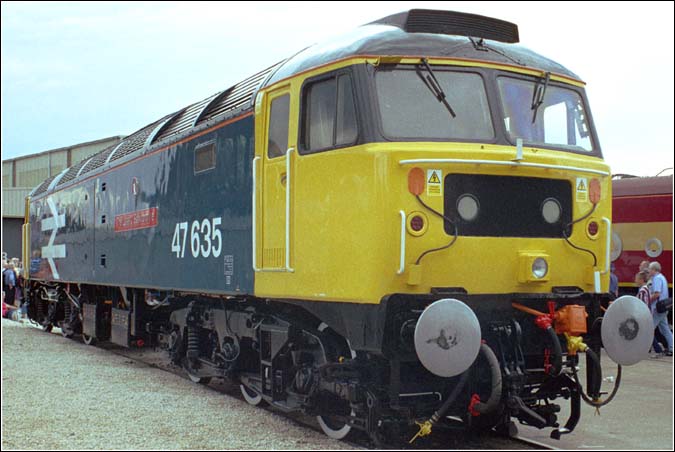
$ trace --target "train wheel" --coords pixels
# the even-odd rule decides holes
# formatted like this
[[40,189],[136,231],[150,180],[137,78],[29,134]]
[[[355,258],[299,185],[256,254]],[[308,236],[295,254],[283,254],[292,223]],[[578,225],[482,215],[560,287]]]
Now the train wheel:
[[253,406],[261,406],[264,402],[262,395],[249,388],[243,384],[240,384],[240,390],[246,402]]
[[316,418],[322,431],[330,438],[341,440],[349,437],[353,437],[356,432],[354,429],[345,419],[351,416],[355,416],[354,410],[350,407],[348,402],[331,395],[322,401],[320,411],[324,413]]
[[51,332],[53,328],[53,325],[46,319],[43,320],[44,323],[40,323],[40,325],[43,331],[46,332]]
[[190,380],[195,383],[205,385],[209,384],[211,380],[211,377],[200,377],[190,373],[191,372],[187,371],[187,374]]
[[190,380],[195,383],[205,385],[209,384],[211,380],[211,377],[201,377],[196,375],[193,370],[190,366],[187,359],[184,359],[183,367],[187,374]]
[[96,342],[96,338],[92,336],[87,335],[83,333],[82,334],[82,338],[83,342],[87,345],[94,345]]
[[323,432],[329,437],[333,439],[340,440],[345,439],[352,431],[353,427],[345,422],[333,419],[331,416],[317,416],[317,420]]

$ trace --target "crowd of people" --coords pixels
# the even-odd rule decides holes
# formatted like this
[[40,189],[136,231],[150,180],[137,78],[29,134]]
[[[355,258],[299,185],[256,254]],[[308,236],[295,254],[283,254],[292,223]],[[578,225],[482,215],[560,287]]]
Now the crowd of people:
[[3,257],[2,269],[3,297],[3,303],[2,314],[3,318],[10,318],[16,320],[20,320],[26,316],[26,306],[24,302],[23,291],[24,284],[23,269],[23,263],[17,258],[7,259]]
[[642,261],[638,271],[635,276],[635,282],[638,288],[637,297],[645,303],[650,310],[654,323],[654,338],[650,352],[652,353],[651,357],[656,358],[663,356],[673,356],[673,334],[669,327],[668,318],[668,308],[672,309],[672,299],[669,295],[667,279],[661,272],[661,266],[659,262],[654,262]]

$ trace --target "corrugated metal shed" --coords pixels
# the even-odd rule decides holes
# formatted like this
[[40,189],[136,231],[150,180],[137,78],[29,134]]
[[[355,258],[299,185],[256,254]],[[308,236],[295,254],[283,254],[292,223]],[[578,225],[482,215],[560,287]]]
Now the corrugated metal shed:
[[30,188],[5,188],[3,193],[2,212],[2,217],[19,218],[24,218],[25,203],[25,198],[31,190]]

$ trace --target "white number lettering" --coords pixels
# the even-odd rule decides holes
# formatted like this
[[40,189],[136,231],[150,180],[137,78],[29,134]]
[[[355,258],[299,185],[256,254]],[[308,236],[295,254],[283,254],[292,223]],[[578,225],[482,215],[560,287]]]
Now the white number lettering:
[[212,220],[213,224],[212,229],[212,238],[214,242],[217,238],[218,245],[216,249],[215,245],[212,250],[212,255],[215,257],[219,257],[221,253],[222,247],[222,238],[221,231],[217,228],[221,223],[221,217],[217,217]]
[[179,257],[183,258],[185,255],[185,249],[187,236],[188,224],[187,222],[184,222],[180,223],[180,226],[183,231],[183,236],[181,248],[181,256]]
[[200,247],[200,243],[199,230],[200,222],[196,220],[192,223],[191,232],[191,248],[192,254],[195,258],[199,256]]
[[179,223],[177,223],[175,229],[172,241],[171,250],[171,251],[176,253],[176,257],[179,258],[181,249],[180,242],[180,236],[179,232],[180,230]]
[[211,224],[208,219],[205,218],[201,224],[201,232],[203,236],[205,244],[203,242],[201,249],[201,253],[202,257],[206,258],[210,256],[211,252],[211,236],[210,238],[211,230]]
[[184,258],[187,239],[188,227],[190,230],[190,249],[193,257],[220,257],[223,243],[222,234],[218,227],[222,224],[222,217],[216,217],[211,219],[205,218],[201,220],[194,220],[189,228],[189,222],[176,223],[171,245],[171,252],[176,254],[176,258]]

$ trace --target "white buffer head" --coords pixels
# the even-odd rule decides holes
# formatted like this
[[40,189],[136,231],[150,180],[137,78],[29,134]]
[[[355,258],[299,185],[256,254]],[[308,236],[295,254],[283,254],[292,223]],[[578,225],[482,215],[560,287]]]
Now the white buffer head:
[[473,311],[464,303],[455,299],[441,299],[428,306],[421,315],[416,325],[414,337],[415,349],[418,357],[425,368],[436,375],[443,377],[451,377],[461,374],[473,364],[479,352],[481,341],[481,332],[478,320]]
[[649,349],[653,339],[654,325],[651,312],[641,300],[633,296],[625,295],[613,301],[603,317],[601,329],[602,342],[606,352],[612,360],[619,364],[627,366],[635,364],[648,356]]

